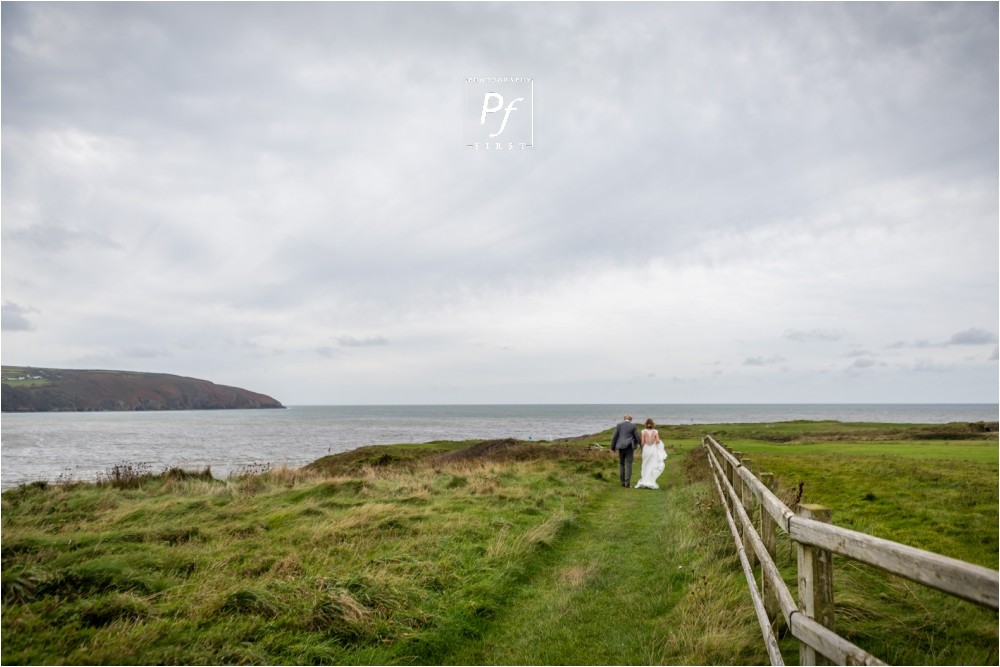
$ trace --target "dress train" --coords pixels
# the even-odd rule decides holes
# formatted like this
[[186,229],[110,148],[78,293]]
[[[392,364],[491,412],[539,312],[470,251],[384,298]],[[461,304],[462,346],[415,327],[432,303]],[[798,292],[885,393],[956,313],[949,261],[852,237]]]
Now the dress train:
[[641,488],[658,489],[659,487],[656,481],[665,468],[665,462],[667,455],[662,441],[657,443],[648,445],[642,447],[642,462],[640,479],[634,488]]

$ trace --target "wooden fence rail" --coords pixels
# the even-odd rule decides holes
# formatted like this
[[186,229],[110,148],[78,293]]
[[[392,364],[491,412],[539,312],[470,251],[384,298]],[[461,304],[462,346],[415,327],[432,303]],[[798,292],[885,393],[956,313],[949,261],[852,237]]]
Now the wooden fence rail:
[[[798,515],[781,502],[769,487],[774,476],[763,472],[760,479],[753,474],[751,461],[725,447],[709,435],[703,438],[716,487],[722,500],[755,608],[772,665],[784,665],[772,628],[783,622],[800,642],[800,663],[804,665],[827,664],[886,664],[836,633],[832,577],[832,554],[838,554],[977,604],[997,610],[1000,590],[1000,573],[994,570],[855,531],[832,525],[830,509],[817,505],[800,505]],[[774,562],[774,528],[775,524],[797,544],[799,603],[795,602]],[[752,516],[755,506],[759,506],[760,531],[755,529]],[[753,569],[759,563],[762,591],[758,592]]]

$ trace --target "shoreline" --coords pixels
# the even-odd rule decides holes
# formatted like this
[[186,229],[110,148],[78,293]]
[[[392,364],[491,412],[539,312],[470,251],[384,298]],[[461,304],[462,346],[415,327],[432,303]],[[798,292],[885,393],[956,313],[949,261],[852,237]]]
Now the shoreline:
[[[416,442],[372,442],[328,452],[317,457],[292,461],[286,459],[274,461],[209,461],[175,461],[163,460],[155,464],[144,461],[120,459],[110,463],[71,471],[67,468],[55,476],[12,479],[6,475],[0,484],[0,492],[35,484],[47,485],[89,483],[97,483],[102,477],[106,478],[123,468],[143,470],[146,474],[159,475],[174,470],[194,475],[203,475],[205,470],[210,470],[213,479],[224,482],[235,476],[281,468],[306,469],[328,459],[351,454],[360,450],[382,450],[443,447],[456,448],[496,438],[483,437],[451,440],[439,439]],[[664,439],[686,437],[709,432],[718,433],[735,428],[757,432],[763,428],[766,432],[763,438],[780,437],[777,433],[783,429],[800,427],[813,428],[826,424],[839,428],[854,429],[877,429],[881,434],[887,431],[903,437],[910,431],[925,432],[921,437],[927,441],[947,439],[962,441],[992,435],[995,442],[1000,425],[999,421],[906,423],[888,422],[844,422],[836,420],[789,420],[769,422],[742,422],[699,424],[657,424]],[[541,440],[530,438],[512,438],[520,442],[536,444],[569,444],[578,443],[607,445],[613,426],[607,429],[586,434]],[[859,441],[871,441],[859,437]]]

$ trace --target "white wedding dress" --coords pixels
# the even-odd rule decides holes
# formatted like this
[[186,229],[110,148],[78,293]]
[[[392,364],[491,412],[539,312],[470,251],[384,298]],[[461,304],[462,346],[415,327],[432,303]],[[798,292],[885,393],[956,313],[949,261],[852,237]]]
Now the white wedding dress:
[[[640,479],[634,488],[641,488],[658,489],[659,487],[656,481],[665,468],[665,462],[667,455],[663,444],[659,439],[657,434],[655,443],[642,446],[642,457],[641,474]],[[650,430],[644,430],[644,435]]]

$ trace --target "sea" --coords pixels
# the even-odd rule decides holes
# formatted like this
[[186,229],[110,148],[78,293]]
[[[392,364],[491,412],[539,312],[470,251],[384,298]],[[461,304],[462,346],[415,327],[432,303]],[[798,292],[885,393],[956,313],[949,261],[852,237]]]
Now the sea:
[[504,438],[544,441],[595,434],[613,427],[627,411],[640,423],[651,417],[657,424],[708,424],[773,422],[799,420],[836,420],[844,422],[932,423],[998,421],[998,404],[724,404],[635,405],[595,404],[547,405],[477,405],[293,406],[286,409],[201,411],[5,413],[0,418],[0,488],[5,489],[36,481],[94,481],[120,465],[157,473],[172,467],[201,471],[208,466],[217,479],[273,466],[300,467],[321,457],[368,445]]

